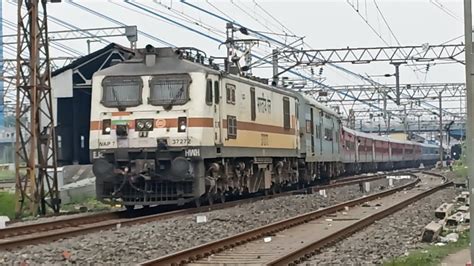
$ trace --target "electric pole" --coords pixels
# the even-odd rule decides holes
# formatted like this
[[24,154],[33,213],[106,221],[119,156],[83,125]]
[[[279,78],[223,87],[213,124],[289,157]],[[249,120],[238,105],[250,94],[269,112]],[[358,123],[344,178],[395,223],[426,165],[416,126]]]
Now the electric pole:
[[[18,217],[26,213],[34,215],[40,214],[44,216],[49,208],[55,212],[59,212],[60,202],[57,180],[56,141],[53,119],[51,87],[50,82],[51,76],[48,43],[48,30],[47,23],[46,0],[18,0],[17,62],[16,85],[17,89],[16,102],[16,156],[15,160],[16,180],[16,216]],[[61,2],[56,0],[50,2]]]
[[439,150],[440,160],[440,168],[444,167],[443,166],[444,153],[443,146],[443,122],[442,115],[443,117],[442,110],[442,92],[440,92],[439,95],[439,128],[440,146]]
[[[468,181],[470,196],[470,206],[474,206],[474,158],[473,150],[474,140],[474,94],[472,80],[474,73],[473,69],[472,36],[472,7],[471,0],[464,0],[464,14],[465,58],[466,62],[465,66],[466,74],[466,85],[467,123],[467,135],[466,139],[467,153],[467,159],[466,166],[468,166]],[[471,246],[470,244],[471,262],[474,257],[474,246],[472,243],[474,239],[474,230],[470,230],[470,238]],[[470,216],[474,218],[474,208],[470,208]],[[474,228],[474,223],[472,219],[470,221],[470,228]]]

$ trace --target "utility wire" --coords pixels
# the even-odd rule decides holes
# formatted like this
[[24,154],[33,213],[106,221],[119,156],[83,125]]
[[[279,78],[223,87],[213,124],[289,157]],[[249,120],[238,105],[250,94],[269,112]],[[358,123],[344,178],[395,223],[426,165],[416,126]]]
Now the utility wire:
[[[72,0],[71,0],[67,2],[67,3],[72,5],[83,10],[96,16],[100,17],[113,23],[117,25],[126,26],[128,26],[127,25],[121,22],[103,14],[77,3]],[[150,39],[158,42],[171,47],[175,47],[174,45],[161,39],[146,32],[140,31],[142,30],[137,30],[140,35],[142,35]]]
[[260,4],[258,4],[256,0],[252,1],[254,2],[255,6],[259,8],[261,10],[268,16],[280,25],[281,27],[292,35],[296,36],[293,32],[282,23],[270,13],[263,8]]
[[[353,75],[355,75],[367,81],[371,84],[376,84],[379,86],[383,86],[383,85],[359,74],[353,72],[349,70],[334,64],[328,64],[347,73],[349,73]],[[196,9],[215,17],[219,18],[224,21],[231,22],[221,16],[215,14],[207,10],[190,3],[184,0],[181,0],[181,2]],[[261,37],[265,39],[270,41],[279,43],[279,44],[291,49],[291,48],[275,39],[265,35],[254,32],[256,31],[249,30],[249,32],[252,32]],[[326,88],[333,90],[333,88],[308,77],[298,73],[297,75],[302,78],[308,79],[311,80],[317,84]],[[431,108],[434,108],[435,106],[426,102],[423,103]],[[239,24],[234,21],[234,24],[241,27],[243,26]],[[373,105],[371,105],[380,110],[381,108],[377,106]],[[297,72],[289,70],[291,71],[288,72],[295,74]],[[442,111],[449,113],[451,113],[444,110]]]
[[[221,43],[222,43],[222,41],[214,37],[183,25],[182,23],[177,22],[165,17],[164,16],[142,6],[138,5],[133,2],[127,1],[125,2],[129,4],[159,17],[171,21],[173,21],[176,25],[187,28],[189,30],[202,36],[206,36],[210,39],[216,42]],[[301,78],[303,78],[314,82],[319,84],[322,87],[327,89],[334,90],[333,88],[329,86],[319,82],[316,80],[307,76],[292,70],[289,71],[289,72]],[[370,103],[364,103],[366,104],[380,110],[380,107],[377,106]],[[217,16],[220,18],[228,21],[229,22],[231,22],[221,16]],[[346,93],[347,97],[353,98],[353,97],[349,95]],[[260,59],[261,58],[255,55],[251,55],[253,56]],[[237,23],[234,23],[237,25],[241,27],[243,27]],[[214,14],[213,12],[207,11],[208,12],[212,14]],[[270,37],[266,36],[267,39],[272,37]],[[187,3],[185,3],[189,5],[191,4]],[[339,92],[342,93],[344,92]]]
[[442,4],[439,1],[435,0],[430,0],[430,4],[431,3],[437,7],[442,11],[449,16],[453,18],[459,22],[463,23],[462,19],[461,19],[453,12],[447,8]]

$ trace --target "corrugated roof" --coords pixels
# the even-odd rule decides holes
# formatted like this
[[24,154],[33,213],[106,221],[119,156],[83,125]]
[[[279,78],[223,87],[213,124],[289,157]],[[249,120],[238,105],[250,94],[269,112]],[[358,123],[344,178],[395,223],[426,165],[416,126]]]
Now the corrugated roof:
[[101,55],[106,52],[110,50],[114,50],[116,49],[121,50],[124,52],[131,53],[135,53],[131,49],[115,43],[110,43],[110,44],[92,53],[79,58],[75,60],[69,64],[52,72],[52,76],[55,76],[60,74],[66,71],[67,70],[76,68],[80,66],[90,60],[96,57]]

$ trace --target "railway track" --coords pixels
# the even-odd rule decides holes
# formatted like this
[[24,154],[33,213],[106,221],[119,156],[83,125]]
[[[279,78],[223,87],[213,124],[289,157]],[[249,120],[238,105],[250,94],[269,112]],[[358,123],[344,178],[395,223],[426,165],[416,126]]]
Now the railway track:
[[[445,181],[442,185],[431,186],[421,183],[419,177],[405,185],[322,209],[277,222],[229,237],[142,263],[141,265],[198,265],[213,264],[226,265],[230,264],[235,265],[241,263],[256,265],[290,265],[299,263],[316,254],[318,250],[351,234],[386,216],[390,215],[416,201],[452,184],[452,182]],[[403,190],[403,193],[396,193]]]
[[[91,232],[120,227],[146,223],[175,217],[231,207],[260,200],[268,199],[300,193],[313,193],[323,189],[327,189],[377,180],[378,179],[385,178],[386,174],[376,174],[378,175],[361,176],[342,178],[329,185],[319,185],[310,187],[295,191],[289,191],[273,195],[256,197],[195,208],[175,210],[163,213],[141,216],[128,219],[125,211],[101,213],[76,217],[59,219],[52,221],[22,225],[13,225],[4,229],[0,229],[0,250],[8,250],[22,246],[32,244],[51,241]],[[398,174],[403,174],[404,172],[395,172]]]
[[15,188],[15,179],[7,179],[3,180],[0,180],[0,191],[7,190]]

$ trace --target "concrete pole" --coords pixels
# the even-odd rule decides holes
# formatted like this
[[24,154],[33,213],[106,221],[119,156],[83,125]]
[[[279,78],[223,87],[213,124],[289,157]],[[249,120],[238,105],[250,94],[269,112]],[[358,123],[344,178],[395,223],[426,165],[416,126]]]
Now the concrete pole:
[[442,113],[442,92],[440,92],[439,95],[439,132],[440,146],[439,150],[440,160],[440,168],[444,167],[443,166],[443,134]]
[[390,129],[391,115],[392,114],[388,113],[387,128],[387,133],[385,134],[389,135],[390,133],[391,127]]
[[400,105],[400,81],[399,68],[400,64],[396,63],[395,65],[395,69],[396,87],[396,104],[399,105]]
[[420,121],[421,115],[418,115],[418,135],[422,134],[421,133]]
[[[472,45],[472,5],[471,0],[464,0],[465,47],[466,73],[466,86],[467,124],[467,135],[466,139],[467,153],[467,161],[466,166],[468,166],[468,179],[470,195],[470,206],[474,206],[474,159],[473,149],[474,141],[474,94],[472,84],[472,78],[474,74],[473,68]],[[474,257],[474,245],[472,242],[474,239],[474,230],[470,230],[470,234],[471,246],[470,244],[471,262]],[[474,218],[474,208],[470,207],[470,216]],[[474,222],[472,218],[470,221],[470,228],[474,228]]]
[[277,49],[273,49],[272,52],[272,67],[273,73],[272,84],[273,86],[277,86],[278,84],[278,79],[279,79],[277,75],[278,73],[278,51]]

